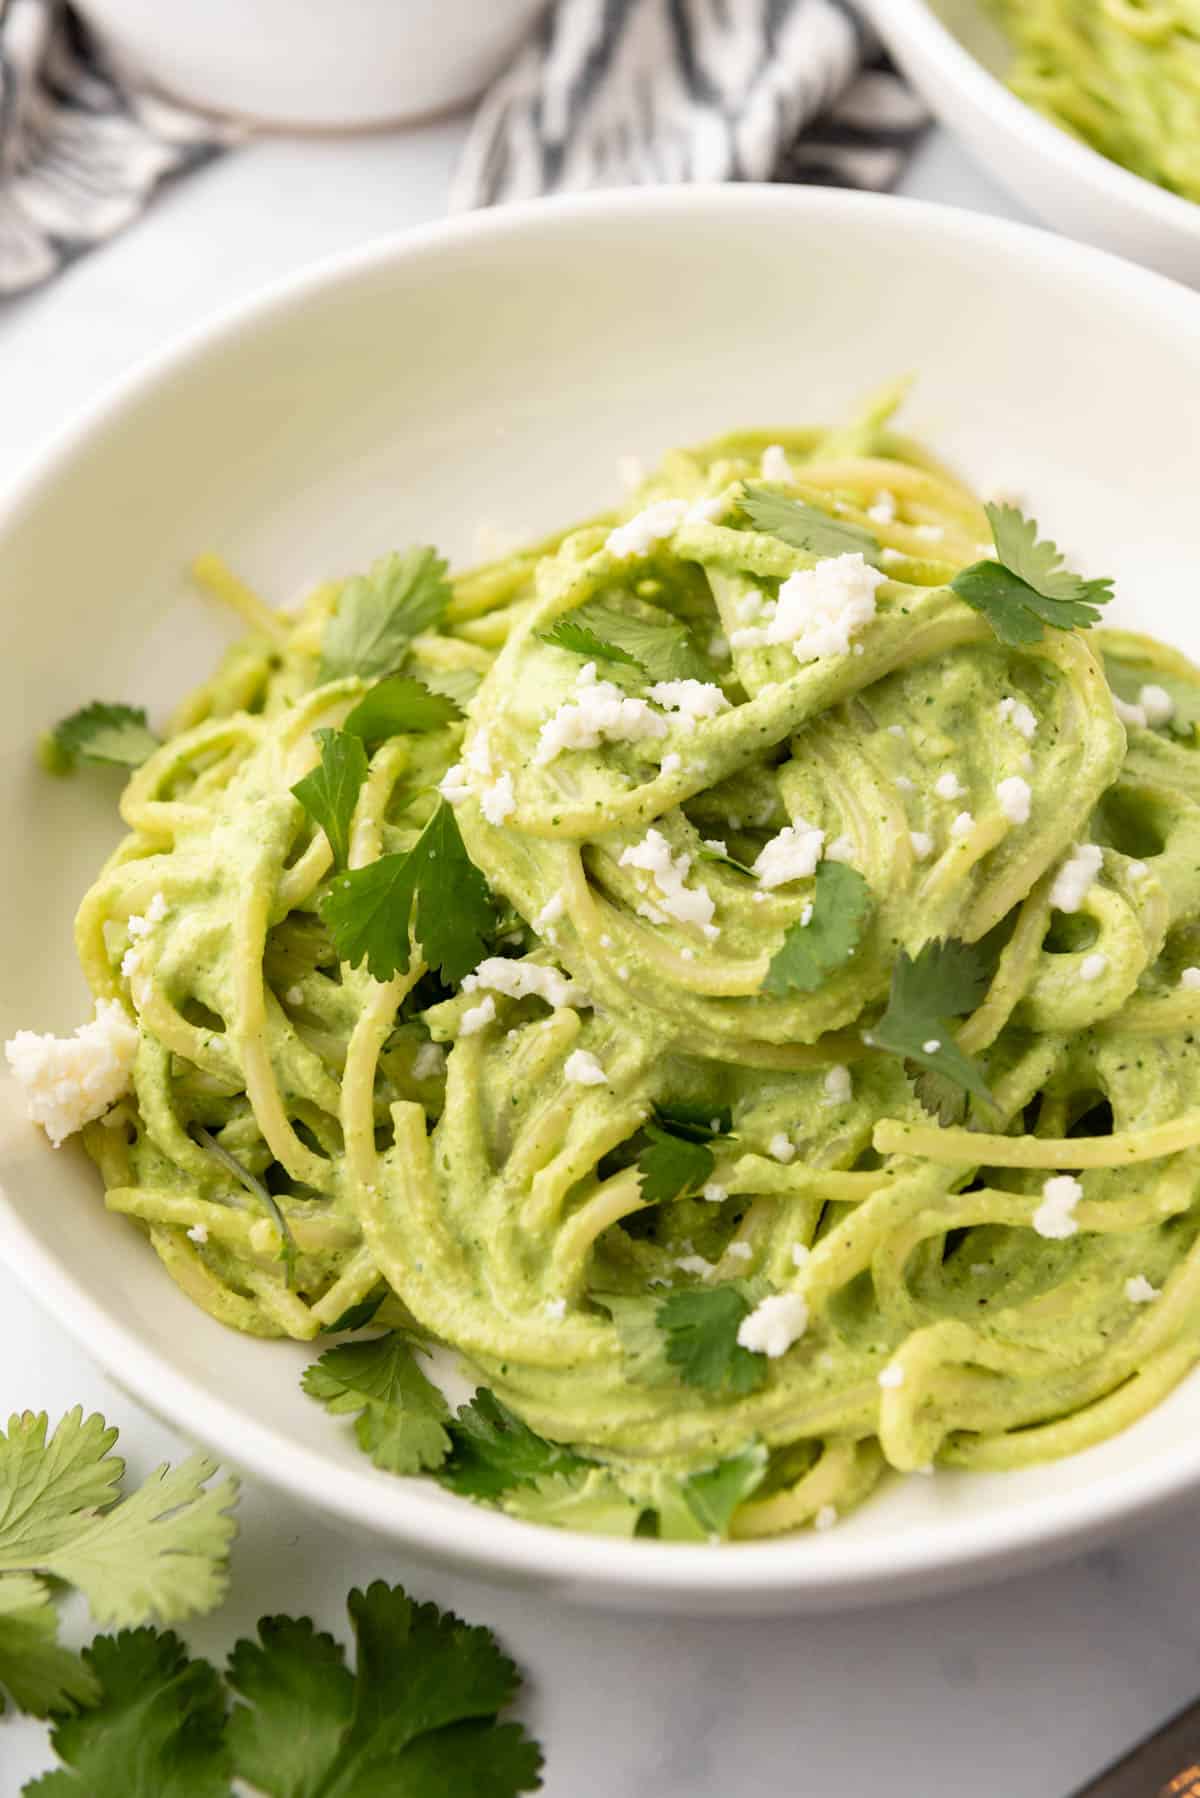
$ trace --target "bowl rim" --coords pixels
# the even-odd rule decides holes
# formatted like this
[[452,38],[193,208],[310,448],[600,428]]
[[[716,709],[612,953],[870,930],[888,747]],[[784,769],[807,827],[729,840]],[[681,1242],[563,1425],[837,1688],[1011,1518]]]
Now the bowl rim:
[[[702,1545],[597,1537],[525,1522],[378,1472],[368,1464],[344,1468],[197,1385],[65,1269],[23,1219],[0,1185],[0,1257],[37,1302],[134,1398],[233,1464],[314,1510],[373,1531],[423,1557],[497,1579],[533,1582],[566,1596],[634,1605],[661,1598],[678,1610],[831,1608],[886,1601],[977,1582],[997,1573],[1065,1557],[1149,1512],[1180,1501],[1200,1482],[1200,1443],[1105,1476],[1104,1481],[1043,1495],[1001,1516],[956,1517],[952,1544],[936,1519],[875,1539],[825,1532],[818,1557],[810,1533],[728,1545],[719,1554]],[[849,212],[913,238],[974,243],[1014,267],[1037,263],[1048,274],[1080,276],[1177,328],[1200,324],[1200,296],[1167,277],[1041,228],[931,202],[833,188],[746,184],[630,189],[554,198],[439,221],[376,239],[308,265],[208,318],[110,382],[89,405],[35,448],[32,466],[0,499],[0,544],[25,513],[49,498],[62,471],[95,451],[97,439],[178,372],[201,363],[233,339],[335,289],[475,240],[511,238],[602,218],[628,221],[747,211],[777,223],[803,213],[834,228]]]
[[867,10],[878,32],[891,47],[893,41],[930,68],[932,78],[960,91],[979,108],[987,108],[1003,128],[1032,142],[1043,155],[1062,164],[1072,176],[1088,186],[1099,199],[1119,200],[1128,208],[1142,211],[1159,224],[1192,239],[1200,240],[1200,204],[1162,187],[1103,154],[1052,121],[1018,95],[967,50],[925,0],[866,0]]

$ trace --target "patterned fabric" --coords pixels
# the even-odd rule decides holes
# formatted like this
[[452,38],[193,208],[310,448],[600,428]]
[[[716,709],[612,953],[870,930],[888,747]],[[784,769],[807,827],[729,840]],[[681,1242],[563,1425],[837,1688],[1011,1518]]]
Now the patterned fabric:
[[105,56],[70,8],[51,0],[0,0],[0,297],[44,282],[70,259],[114,235],[141,213],[160,181],[210,158],[236,134],[213,121],[151,96]]
[[[871,65],[879,49],[846,0],[555,0],[537,31],[479,105],[453,187],[452,206],[459,210],[553,192],[651,182],[772,179],[882,188],[892,183],[926,117],[919,104],[889,70]],[[0,0],[0,298],[34,287],[139,216],[160,184],[210,158],[243,136],[241,130],[157,98],[98,44],[65,0]]]
[[921,105],[891,72],[863,67],[878,57],[878,44],[846,0],[561,0],[480,105],[452,191],[451,208],[462,209],[556,192],[644,183],[770,179],[880,188],[890,185],[927,118]]

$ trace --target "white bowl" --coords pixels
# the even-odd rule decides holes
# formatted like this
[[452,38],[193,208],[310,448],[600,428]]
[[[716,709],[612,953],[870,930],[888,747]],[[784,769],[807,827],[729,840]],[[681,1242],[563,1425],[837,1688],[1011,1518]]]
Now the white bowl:
[[[51,782],[32,761],[36,730],[93,696],[146,701],[156,717],[209,666],[228,627],[186,589],[181,570],[196,550],[218,548],[261,589],[279,598],[412,539],[432,540],[464,559],[480,522],[533,534],[617,498],[616,462],[738,425],[842,418],[856,399],[905,369],[921,372],[910,422],[981,483],[1020,488],[1061,541],[1119,580],[1126,615],[1200,652],[1200,625],[1186,576],[1196,557],[1195,478],[1200,391],[1200,300],[1154,275],[1028,228],[891,198],[776,187],[636,191],[488,213],[383,243],[321,267],[218,322],[129,380],[65,436],[0,515],[0,588],[6,651],[0,671],[0,835],[9,846],[2,901],[9,960],[0,994],[0,1037],[20,1026],[67,1030],[85,1013],[86,995],[69,946],[73,906],[119,830],[103,777]],[[1200,1378],[1123,1435],[1074,1459],[1013,1475],[949,1475],[892,1484],[834,1531],[721,1548],[586,1538],[518,1522],[370,1467],[346,1427],[301,1394],[297,1378],[312,1349],[250,1340],[220,1328],[183,1298],[134,1229],[104,1212],[95,1171],[74,1146],[55,1153],[26,1122],[8,1081],[0,1084],[0,1253],[54,1316],[139,1398],[238,1466],[426,1556],[604,1603],[699,1610],[827,1607],[931,1590],[1068,1552],[1200,1484]]]
[[431,115],[475,97],[500,69],[544,7],[545,0],[365,0],[165,0],[82,0],[81,9],[109,47],[170,97],[204,109],[281,129],[360,129]]
[[937,116],[965,142],[995,179],[1005,185],[1038,215],[1067,234],[1117,252],[1193,285],[1200,284],[1200,206],[1165,190],[1115,164],[1052,123],[1012,93],[1003,80],[1012,53],[981,0],[866,0],[867,10],[894,57]]

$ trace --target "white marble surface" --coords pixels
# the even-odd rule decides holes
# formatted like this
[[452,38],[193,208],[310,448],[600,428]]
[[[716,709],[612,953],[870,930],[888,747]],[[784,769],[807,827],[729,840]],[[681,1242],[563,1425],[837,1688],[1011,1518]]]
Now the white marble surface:
[[[553,1606],[474,1581],[426,1571],[376,1543],[315,1520],[255,1484],[244,1494],[232,1598],[218,1615],[187,1631],[196,1649],[218,1655],[265,1610],[309,1611],[334,1626],[348,1586],[381,1575],[497,1628],[529,1675],[524,1713],[546,1748],[548,1798],[820,1798],[886,1792],[890,1798],[1060,1798],[1200,1689],[1200,1573],[1187,1513],[1056,1570],[965,1595],[835,1617],[760,1624],[617,1618]],[[34,447],[115,375],[212,312],[311,259],[441,213],[462,123],[452,119],[404,133],[342,141],[267,141],[183,182],[118,243],[80,263],[48,291],[0,311],[0,488],[18,475]],[[0,1270],[0,1412],[85,1404],[118,1423],[133,1475],[185,1451],[182,1439],[131,1401]],[[906,176],[905,192],[1021,216],[942,134],[933,135]],[[15,1798],[24,1780],[49,1764],[42,1726],[9,1719],[0,1725],[0,1798]],[[83,1640],[83,1618],[69,1614],[74,1639]]]

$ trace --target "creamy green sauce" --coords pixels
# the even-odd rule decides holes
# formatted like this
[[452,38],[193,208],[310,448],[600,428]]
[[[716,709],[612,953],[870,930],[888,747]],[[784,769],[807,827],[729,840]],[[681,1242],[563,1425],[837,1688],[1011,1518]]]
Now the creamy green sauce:
[[1200,201],[1200,10],[1192,0],[1108,0],[991,0],[991,5],[1012,42],[1016,55],[1009,77],[1013,90],[1060,126],[1132,172],[1186,198]]
[[[667,458],[632,508],[680,498],[694,509],[634,558],[613,555],[607,519],[457,580],[444,627],[415,641],[406,671],[479,680],[465,720],[375,750],[355,821],[356,864],[412,846],[447,784],[466,847],[504,909],[495,954],[510,967],[563,970],[576,989],[566,1005],[477,984],[449,992],[419,964],[389,989],[339,962],[318,910],[330,876],[317,831],[289,790],[314,758],[312,730],[338,725],[369,683],[316,684],[321,634],[339,591],[323,589],[286,627],[240,644],[182,712],[177,735],[133,778],[122,805],[131,833],[82,905],[78,945],[94,989],[134,1010],[142,1030],[133,1095],[85,1135],[115,1209],[140,1221],[173,1277],[211,1314],[244,1331],[310,1339],[383,1290],[377,1316],[445,1344],[532,1429],[597,1461],[585,1487],[510,1501],[523,1516],[620,1529],[651,1505],[669,1535],[681,1478],[761,1443],[770,1452],[765,1482],[733,1518],[738,1536],[793,1528],[857,1504],[886,1468],[1006,1467],[1067,1452],[1119,1429],[1177,1381],[1197,1354],[1196,1195],[1200,1139],[1136,1166],[1087,1166],[1073,1233],[1047,1237],[1035,1224],[1047,1179],[1072,1161],[1028,1171],[877,1151],[880,1119],[933,1128],[903,1062],[870,1044],[898,955],[936,938],[1006,937],[975,1045],[999,1109],[969,1121],[1016,1137],[1105,1139],[1196,1115],[1200,1000],[1184,973],[1200,961],[1200,771],[1191,720],[1200,678],[1179,655],[1121,632],[1048,632],[1045,644],[1009,649],[945,585],[989,534],[974,496],[875,414],[845,432],[746,433]],[[737,647],[748,616],[816,558],[747,526],[733,502],[773,443],[789,464],[778,488],[878,535],[885,578],[847,650],[800,663],[789,643]],[[693,720],[660,707],[665,730],[541,754],[547,724],[589,684],[585,658],[545,637],[587,601],[690,629],[692,662],[721,707]],[[812,992],[762,990],[769,959],[814,898],[813,872],[772,887],[700,851],[716,840],[745,868],[799,819],[868,883],[870,916],[856,951]],[[732,1283],[753,1307],[780,1293],[802,1296],[808,1317],[753,1393],[713,1393],[681,1378],[657,1318],[665,1296]],[[686,1103],[733,1116],[703,1194],[644,1205],[636,1162],[652,1109]],[[197,1143],[200,1125],[272,1192],[298,1248],[290,1285],[279,1265],[280,1232]],[[653,830],[712,909],[709,929],[672,909],[671,883],[636,862]],[[1081,841],[1102,847],[1099,875],[1072,913],[1050,905],[1055,874]],[[1148,685],[1170,688],[1173,724],[1122,723],[1107,684],[1128,707]],[[129,920],[161,892],[166,905],[125,974]],[[610,662],[596,675],[644,706],[646,677]],[[1028,818],[1008,817],[996,793],[1013,780],[1028,787]],[[567,1071],[581,1051],[602,1078],[583,1085]]]

